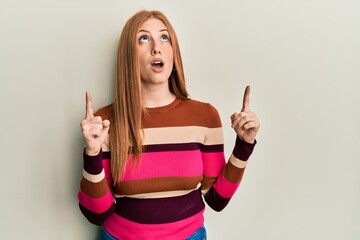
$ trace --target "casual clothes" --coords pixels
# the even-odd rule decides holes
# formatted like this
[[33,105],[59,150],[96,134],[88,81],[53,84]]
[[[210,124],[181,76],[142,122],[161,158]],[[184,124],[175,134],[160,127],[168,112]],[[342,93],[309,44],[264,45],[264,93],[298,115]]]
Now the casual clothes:
[[[84,165],[83,176],[78,197],[81,211],[89,221],[97,225],[102,225],[110,235],[116,238],[125,240],[136,239],[185,239],[192,235],[204,225],[204,201],[212,208],[217,211],[221,211],[228,203],[238,187],[242,178],[248,159],[252,152],[255,145],[244,142],[237,138],[234,149],[227,163],[225,162],[223,142],[223,131],[219,115],[216,109],[209,104],[189,99],[185,100],[176,99],[170,105],[154,108],[148,108],[142,122],[144,133],[144,149],[140,163],[135,169],[128,163],[121,181],[113,186],[110,162],[111,154],[109,150],[108,141],[103,145],[102,150],[97,156],[89,156],[84,153]],[[104,119],[108,119],[111,112],[111,105],[96,113]]]

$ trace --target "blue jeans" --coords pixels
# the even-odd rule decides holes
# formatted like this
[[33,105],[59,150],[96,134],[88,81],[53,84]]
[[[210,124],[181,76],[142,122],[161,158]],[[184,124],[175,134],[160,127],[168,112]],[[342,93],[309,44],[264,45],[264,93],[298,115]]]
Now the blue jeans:
[[[201,228],[197,230],[194,234],[184,240],[205,240],[207,239],[206,230],[204,226],[201,227]],[[116,238],[112,236],[106,231],[104,227],[102,227],[100,236],[100,240],[117,240]]]
[[100,238],[100,240],[117,240],[117,239],[109,234],[103,226],[101,229]]
[[204,226],[203,226],[197,230],[194,234],[184,240],[206,240],[207,238],[206,230]]

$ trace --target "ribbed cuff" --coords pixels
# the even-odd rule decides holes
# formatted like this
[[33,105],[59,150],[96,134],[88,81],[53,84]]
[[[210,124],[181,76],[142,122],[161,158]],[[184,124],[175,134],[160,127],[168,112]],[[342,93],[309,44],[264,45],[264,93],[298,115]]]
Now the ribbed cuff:
[[257,142],[255,139],[255,142],[253,144],[249,143],[246,142],[242,140],[237,136],[235,144],[233,151],[233,155],[238,159],[243,161],[247,161],[251,155],[255,146]]
[[95,175],[101,173],[102,169],[103,171],[102,158],[102,151],[100,150],[99,154],[95,156],[90,156],[85,153],[85,148],[83,152],[84,165],[84,169],[87,173]]

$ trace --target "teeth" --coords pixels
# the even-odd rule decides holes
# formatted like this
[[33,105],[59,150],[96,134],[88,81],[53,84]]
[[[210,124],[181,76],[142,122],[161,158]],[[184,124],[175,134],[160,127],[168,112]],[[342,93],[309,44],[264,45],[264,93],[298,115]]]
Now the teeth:
[[152,66],[157,67],[162,67],[163,65],[164,64],[160,61],[157,61],[157,60],[153,62]]

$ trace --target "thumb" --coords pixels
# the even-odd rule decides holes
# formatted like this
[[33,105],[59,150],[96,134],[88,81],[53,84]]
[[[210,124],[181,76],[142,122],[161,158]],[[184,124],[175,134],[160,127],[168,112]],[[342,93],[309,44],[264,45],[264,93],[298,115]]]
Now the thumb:
[[108,130],[110,126],[110,121],[109,120],[105,120],[102,122],[103,126],[103,130]]

